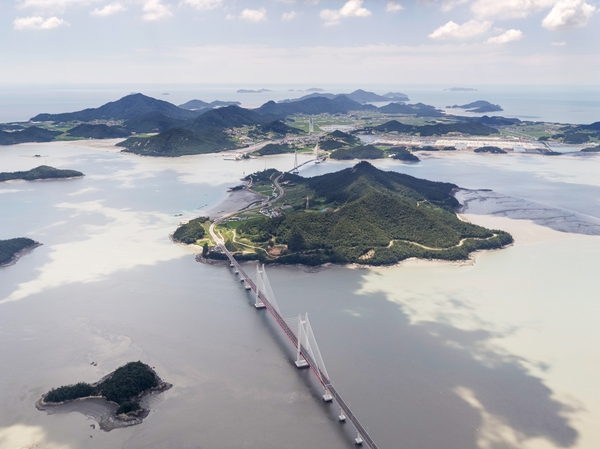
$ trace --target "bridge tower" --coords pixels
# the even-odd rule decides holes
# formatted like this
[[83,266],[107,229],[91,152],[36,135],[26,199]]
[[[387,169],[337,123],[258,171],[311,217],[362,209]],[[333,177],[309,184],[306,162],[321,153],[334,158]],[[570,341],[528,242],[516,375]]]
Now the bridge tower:
[[311,117],[309,117],[309,134],[315,133],[314,132],[314,127],[313,118]]
[[257,284],[255,294],[255,302],[254,307],[257,309],[262,309],[266,307],[260,298],[261,294],[265,294],[266,290],[265,275],[264,264],[257,264]]
[[294,153],[294,167],[291,171],[292,174],[298,174],[299,172],[298,163],[297,152],[297,148],[295,148]]

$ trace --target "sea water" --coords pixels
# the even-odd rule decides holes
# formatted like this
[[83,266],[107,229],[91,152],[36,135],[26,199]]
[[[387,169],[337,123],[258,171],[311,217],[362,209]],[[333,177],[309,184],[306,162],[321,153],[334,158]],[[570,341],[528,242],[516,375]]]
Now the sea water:
[[[49,165],[80,170],[87,176],[74,180],[6,183],[0,185],[0,239],[26,235],[44,244],[11,266],[0,269],[0,448],[123,448],[350,447],[354,436],[351,426],[338,424],[336,406],[323,404],[321,389],[309,372],[295,369],[293,350],[264,311],[255,311],[251,298],[227,267],[196,263],[193,251],[168,240],[180,220],[200,215],[226,197],[225,190],[245,174],[268,167],[290,168],[293,155],[230,162],[216,154],[168,159],[148,158],[62,143],[20,145],[1,149],[0,166],[4,170],[27,170],[40,162],[32,156],[40,153]],[[600,257],[600,239],[593,231],[600,214],[600,157],[456,154],[425,158],[418,165],[378,160],[376,166],[434,180],[455,182],[472,196],[472,211],[535,221],[533,232],[555,232],[552,237],[478,255],[474,264],[426,263],[379,269],[328,268],[314,273],[299,267],[266,268],[284,317],[308,313],[330,375],[337,388],[380,447],[463,448],[594,448],[600,446],[598,389],[600,342],[597,328]],[[103,433],[84,413],[46,415],[33,405],[49,388],[81,381],[92,382],[132,359],[149,363],[174,388],[149,400],[152,412],[142,425]],[[311,176],[350,167],[352,161],[307,165],[301,174]],[[547,227],[568,223],[561,233]],[[494,189],[488,195],[472,189]]]

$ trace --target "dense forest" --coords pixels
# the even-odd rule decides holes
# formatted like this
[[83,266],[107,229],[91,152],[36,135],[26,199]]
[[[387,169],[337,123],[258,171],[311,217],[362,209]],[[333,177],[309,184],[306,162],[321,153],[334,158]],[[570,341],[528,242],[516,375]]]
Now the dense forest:
[[[366,161],[339,172],[309,178],[286,174],[281,179],[290,182],[294,187],[304,189],[298,204],[290,204],[289,212],[273,218],[257,217],[236,225],[238,237],[246,239],[257,245],[272,247],[279,245],[280,252],[275,256],[267,251],[250,254],[239,254],[243,258],[259,258],[265,262],[294,263],[317,265],[329,262],[338,263],[355,263],[375,265],[392,264],[410,257],[431,258],[451,260],[466,259],[474,250],[500,248],[512,242],[512,237],[504,231],[494,231],[459,220],[453,209],[458,203],[451,193],[457,186],[451,183],[433,182],[398,173],[378,170]],[[306,208],[304,200],[306,193],[310,193],[312,208]],[[254,174],[254,179],[266,179],[262,174]],[[230,248],[235,250],[235,245],[230,242]],[[271,170],[269,177],[276,173]],[[288,195],[293,198],[293,190]]]
[[0,266],[11,262],[16,254],[23,250],[31,247],[37,244],[34,240],[27,238],[16,238],[4,240],[0,240]]
[[285,144],[272,144],[270,143],[258,150],[253,154],[261,156],[280,154],[288,153],[292,153],[296,150],[291,145]]
[[207,217],[200,217],[190,220],[189,222],[181,226],[177,229],[173,235],[173,238],[177,241],[187,244],[192,244],[205,237],[205,232],[203,224],[210,219]]
[[346,149],[341,148],[334,151],[330,154],[330,158],[340,160],[363,159],[380,159],[384,157],[384,151],[372,145],[362,145]]
[[130,362],[116,370],[104,380],[96,384],[90,384],[81,382],[73,385],[62,386],[51,390],[44,396],[44,401],[56,403],[81,398],[93,396],[102,396],[107,400],[119,404],[116,414],[126,413],[136,410],[140,408],[139,403],[135,400],[140,394],[159,385],[159,379],[151,368],[142,362]]

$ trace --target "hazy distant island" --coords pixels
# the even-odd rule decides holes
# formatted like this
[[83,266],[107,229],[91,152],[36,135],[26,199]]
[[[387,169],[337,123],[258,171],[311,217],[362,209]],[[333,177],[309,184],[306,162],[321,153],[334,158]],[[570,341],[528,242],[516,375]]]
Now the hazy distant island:
[[22,238],[15,238],[4,240],[0,240],[0,267],[2,267],[14,264],[20,257],[38,246],[42,245],[41,244],[29,238],[20,237]]
[[479,90],[475,88],[461,87],[452,87],[450,88],[445,88],[444,91],[464,92],[477,91]]
[[25,180],[29,181],[51,179],[64,179],[75,178],[84,176],[84,174],[76,170],[58,169],[50,166],[42,165],[28,171],[6,172],[0,172],[0,182],[3,182],[11,180]]
[[502,107],[483,100],[472,102],[468,104],[463,105],[459,105],[447,106],[447,108],[455,108],[464,109],[468,112],[475,113],[483,113],[503,111]]
[[125,427],[141,423],[148,414],[150,409],[140,406],[140,399],[151,393],[167,391],[172,385],[162,381],[153,369],[141,361],[127,363],[120,367],[97,382],[92,384],[82,382],[52,389],[47,393],[36,403],[36,407],[40,410],[51,412],[52,408],[79,401],[83,401],[91,399],[102,399],[106,401],[106,405],[111,407],[111,413],[107,420],[99,422],[101,428],[108,431],[120,427]]
[[[377,169],[367,162],[361,162],[353,167],[333,173],[307,178],[271,169],[248,176],[254,191],[272,191],[274,186],[280,185],[284,193],[259,210],[245,210],[217,224],[218,232],[225,237],[225,246],[240,260],[259,260],[265,263],[320,265],[326,263],[374,265],[390,265],[412,257],[428,259],[465,260],[473,251],[501,248],[513,242],[511,235],[501,230],[491,230],[459,220],[454,210],[459,204],[452,194],[458,188],[455,184],[430,181],[395,172],[388,172]],[[204,259],[223,259],[224,255],[213,246],[212,250],[206,247]],[[207,243],[205,238],[199,244]]]
[[271,90],[262,88],[264,89],[255,90],[245,89],[241,89],[237,90],[237,93],[258,93],[271,92]]

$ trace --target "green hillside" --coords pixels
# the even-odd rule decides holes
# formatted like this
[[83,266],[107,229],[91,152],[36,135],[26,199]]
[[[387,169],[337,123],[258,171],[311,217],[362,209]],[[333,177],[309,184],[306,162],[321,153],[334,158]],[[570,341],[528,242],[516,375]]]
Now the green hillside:
[[107,139],[128,137],[131,133],[114,126],[108,126],[104,124],[90,125],[92,124],[81,124],[72,128],[68,131],[68,135],[76,137],[99,139]]
[[57,136],[63,133],[60,131],[53,131],[35,126],[28,127],[13,131],[0,131],[0,145],[11,145],[23,143],[40,142],[49,142],[54,140]]
[[224,226],[223,235],[232,235],[227,228],[235,230],[235,239],[228,241],[228,247],[238,251],[241,258],[256,258],[268,263],[298,263],[313,265],[328,263],[354,263],[374,265],[393,264],[410,257],[452,260],[466,259],[474,250],[500,248],[512,242],[512,236],[502,231],[494,231],[459,220],[453,208],[459,204],[451,194],[457,186],[450,183],[433,182],[398,173],[379,170],[367,162],[361,162],[352,168],[312,178],[306,178],[271,171],[268,177],[252,175],[258,186],[281,174],[279,182],[286,187],[283,197],[273,205],[271,217],[257,215],[240,222],[231,222]]
[[343,160],[360,159],[379,159],[384,157],[384,151],[372,145],[363,145],[347,149],[342,148],[334,151],[329,155],[331,159]]
[[475,121],[451,123],[438,123],[430,125],[415,126],[404,124],[396,120],[392,120],[377,126],[364,128],[368,131],[383,132],[394,132],[424,136],[431,136],[444,135],[450,133],[459,133],[467,135],[487,136],[493,134],[499,134],[498,130],[479,122]]
[[268,144],[263,147],[255,152],[254,154],[259,156],[263,156],[288,153],[293,153],[295,149],[291,145],[287,144]]
[[237,148],[236,144],[223,131],[212,129],[208,129],[197,132],[193,132],[185,129],[175,128],[151,137],[132,137],[116,145],[126,148],[122,151],[149,156],[175,157],[187,155],[201,154],[224,151],[230,149]]

